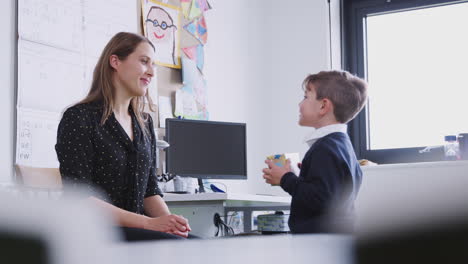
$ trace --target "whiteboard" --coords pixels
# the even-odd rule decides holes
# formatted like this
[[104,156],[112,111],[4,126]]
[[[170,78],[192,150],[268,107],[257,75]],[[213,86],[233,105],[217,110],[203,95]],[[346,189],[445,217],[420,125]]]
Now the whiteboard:
[[82,59],[79,53],[72,52],[20,39],[18,42],[18,107],[55,112],[60,112],[69,105],[78,101],[83,98],[87,90],[84,86],[84,69]]
[[109,0],[105,1],[97,0],[18,0],[18,68],[17,75],[18,81],[16,163],[36,167],[59,167],[55,150],[57,129],[61,116],[65,109],[83,99],[88,92],[92,79],[92,72],[100,54],[107,42],[117,33],[122,31],[139,33],[139,22],[138,13],[140,0]]
[[138,32],[139,21],[137,16],[138,6],[136,0],[108,0],[104,1],[100,0],[83,0],[83,19],[84,47],[86,55],[98,58],[105,45],[115,34],[122,31],[129,32]]
[[45,1],[41,0],[20,0],[18,3],[18,29],[20,38],[55,47],[80,52],[82,48],[83,31],[82,28],[82,0],[49,0]]
[[18,108],[17,111],[17,145],[16,160],[18,164],[20,164],[35,167],[58,167],[58,163],[55,152],[55,146],[58,123],[59,125],[60,114],[52,112],[40,111],[32,109]]

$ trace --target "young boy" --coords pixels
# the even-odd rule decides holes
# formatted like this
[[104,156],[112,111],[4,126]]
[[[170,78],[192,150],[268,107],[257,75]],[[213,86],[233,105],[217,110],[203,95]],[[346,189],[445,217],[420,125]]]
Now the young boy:
[[292,233],[350,233],[353,229],[354,202],[362,181],[362,173],[350,140],[347,134],[347,123],[355,117],[363,107],[367,99],[367,85],[365,81],[344,71],[323,71],[318,73],[307,76],[303,83],[303,87],[305,95],[299,106],[300,116],[298,125],[312,127],[317,130],[305,140],[310,148],[306,153],[302,162],[300,175],[296,176],[291,170],[289,161],[282,167],[275,165],[270,159],[264,162],[269,166],[263,170],[263,177],[267,183],[280,186],[292,196],[289,224]]

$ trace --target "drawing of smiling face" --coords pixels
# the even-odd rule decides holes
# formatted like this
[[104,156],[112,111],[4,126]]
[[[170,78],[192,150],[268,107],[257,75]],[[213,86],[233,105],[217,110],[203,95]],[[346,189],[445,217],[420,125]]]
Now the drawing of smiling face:
[[156,48],[156,59],[162,62],[171,64],[175,64],[174,50],[175,46],[175,33],[178,28],[174,25],[172,17],[162,8],[153,6],[149,11],[147,17],[146,22],[147,36]]

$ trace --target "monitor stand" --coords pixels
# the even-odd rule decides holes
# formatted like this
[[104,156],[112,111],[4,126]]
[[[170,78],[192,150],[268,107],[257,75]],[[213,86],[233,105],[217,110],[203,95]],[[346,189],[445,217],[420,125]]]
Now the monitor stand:
[[198,184],[199,186],[198,193],[205,193],[205,189],[203,184],[203,180],[200,178],[198,178]]

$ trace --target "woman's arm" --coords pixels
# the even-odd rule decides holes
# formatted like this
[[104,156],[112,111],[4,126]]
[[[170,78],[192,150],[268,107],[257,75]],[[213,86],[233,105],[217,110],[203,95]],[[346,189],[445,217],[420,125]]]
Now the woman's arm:
[[98,206],[111,214],[120,226],[136,228],[143,228],[147,225],[146,223],[149,217],[124,210],[98,198],[92,196],[88,198],[92,203]]
[[[164,200],[158,195],[154,195],[148,197],[144,199],[144,203],[145,213],[153,219],[159,219],[159,222],[155,220],[154,222],[158,222],[158,224],[169,225],[171,230],[169,232],[180,236],[187,237],[191,229],[189,225],[188,220],[182,216],[176,215],[171,214]],[[154,224],[153,222],[149,225]]]
[[[109,212],[116,220],[119,225],[126,227],[138,228],[151,230],[170,233],[184,237],[187,237],[190,230],[190,228],[186,219],[180,216],[168,214],[164,214],[157,217],[149,217],[124,210],[109,203],[95,197],[90,197],[89,200],[94,204]],[[164,207],[168,211],[167,207],[162,199],[158,203],[163,202],[159,205],[152,204],[158,199],[150,199],[154,201],[149,203],[151,208],[157,209],[156,211],[164,213]],[[145,198],[145,206],[147,203],[146,199],[151,197]]]
[[158,195],[155,195],[147,197],[144,200],[144,206],[145,212],[148,216],[153,217],[157,217],[171,214],[166,204],[162,198]]

